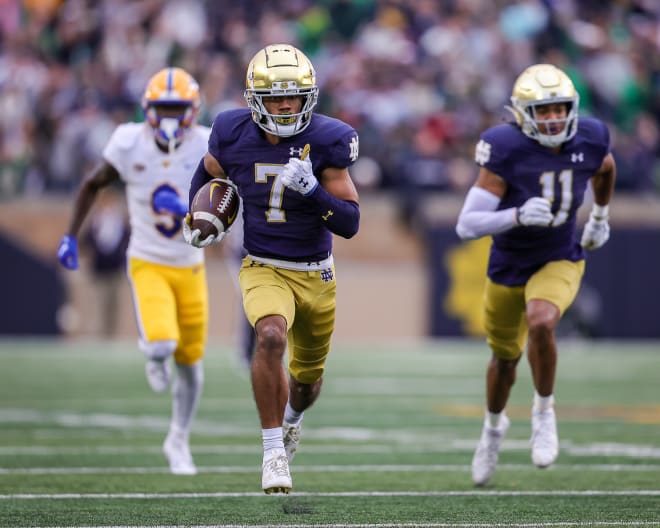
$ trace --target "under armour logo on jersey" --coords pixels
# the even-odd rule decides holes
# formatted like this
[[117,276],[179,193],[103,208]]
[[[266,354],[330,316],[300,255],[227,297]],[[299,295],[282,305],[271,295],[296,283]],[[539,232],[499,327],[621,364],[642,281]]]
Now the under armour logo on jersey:
[[298,148],[299,147],[290,147],[290,157],[299,157],[302,155],[303,149],[302,147]]
[[322,282],[331,282],[334,278],[334,276],[332,268],[328,268],[320,271],[320,277]]
[[489,161],[491,156],[491,145],[484,140],[480,140],[476,146],[475,153],[475,160],[478,165],[483,165]]
[[584,162],[584,155],[581,151],[580,153],[572,153],[571,156],[571,162],[574,163],[581,162],[579,163]]
[[349,157],[352,162],[354,162],[357,160],[359,153],[359,141],[357,136],[353,136],[349,142],[349,146],[350,150]]
[[328,221],[328,219],[335,213],[331,210],[328,210],[326,215],[323,215],[321,216],[324,221]]

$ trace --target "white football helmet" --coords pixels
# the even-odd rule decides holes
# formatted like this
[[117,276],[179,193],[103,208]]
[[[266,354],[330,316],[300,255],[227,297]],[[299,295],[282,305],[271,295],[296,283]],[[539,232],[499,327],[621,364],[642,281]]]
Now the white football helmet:
[[[264,132],[283,137],[290,137],[304,130],[310,123],[313,108],[317,105],[318,89],[314,67],[311,62],[299,49],[287,44],[277,44],[268,46],[257,53],[252,59],[247,67],[245,98],[252,113],[253,119]],[[269,114],[263,102],[263,97],[294,96],[303,96],[303,104],[300,113],[283,115]]]
[[[563,71],[551,64],[538,64],[529,67],[521,73],[514,83],[511,99],[512,107],[505,107],[512,112],[523,133],[546,147],[557,147],[572,138],[577,133],[578,118],[579,95],[570,79]],[[539,121],[536,116],[536,107],[555,103],[565,103],[567,107],[567,115],[565,119]],[[564,125],[560,133],[553,134],[545,134],[541,132],[539,126],[541,122],[546,125],[557,123]]]
[[156,142],[171,152],[182,143],[185,133],[196,123],[201,104],[198,82],[182,68],[166,68],[159,71],[149,80],[142,99],[142,105],[146,120],[152,128]]

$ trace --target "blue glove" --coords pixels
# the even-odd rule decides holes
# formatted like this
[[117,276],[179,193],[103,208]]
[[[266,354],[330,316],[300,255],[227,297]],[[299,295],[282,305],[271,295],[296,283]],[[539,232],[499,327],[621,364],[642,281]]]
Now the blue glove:
[[159,213],[164,212],[168,212],[178,217],[183,218],[189,210],[187,204],[183,202],[175,191],[166,188],[162,188],[155,193],[153,197],[153,203],[155,210]]
[[69,235],[64,235],[60,242],[57,255],[60,262],[65,268],[72,270],[78,269],[78,247],[76,238]]

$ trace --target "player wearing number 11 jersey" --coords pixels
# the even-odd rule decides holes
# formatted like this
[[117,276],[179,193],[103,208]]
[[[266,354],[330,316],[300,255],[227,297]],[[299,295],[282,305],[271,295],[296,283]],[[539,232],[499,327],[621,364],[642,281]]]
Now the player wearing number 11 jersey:
[[[314,69],[308,58],[292,45],[281,44],[268,46],[257,53],[248,66],[245,95],[249,108],[219,113],[214,122],[207,152],[195,172],[191,186],[191,199],[199,188],[212,177],[227,177],[237,185],[243,207],[245,256],[239,275],[245,312],[256,333],[256,347],[251,364],[252,387],[262,429],[263,458],[262,467],[262,488],[267,493],[288,493],[292,487],[289,465],[297,449],[303,412],[315,402],[319,394],[335,318],[335,271],[332,254],[332,235],[351,238],[359,228],[358,194],[347,170],[358,158],[358,137],[355,130],[340,120],[313,113],[319,94]],[[202,247],[210,242],[195,230],[187,234],[190,244]],[[282,361],[288,346],[288,381]]]
[[[472,475],[475,485],[486,485],[495,470],[500,445],[509,425],[505,409],[515,378],[517,365],[526,345],[535,391],[532,408],[531,459],[537,467],[551,466],[559,453],[553,393],[557,360],[555,329],[562,315],[576,297],[584,271],[585,250],[601,247],[609,238],[608,211],[615,180],[616,166],[611,153],[608,129],[600,120],[578,117],[579,96],[567,74],[550,64],[538,64],[526,69],[515,82],[511,99],[515,122],[492,127],[482,134],[476,148],[475,160],[480,167],[476,183],[469,191],[457,222],[457,233],[463,239],[473,239],[488,235],[493,237],[488,266],[485,296],[485,328],[492,355],[487,371],[487,409],[481,437],[472,462]],[[580,240],[576,233],[576,216],[591,181],[595,201]]]

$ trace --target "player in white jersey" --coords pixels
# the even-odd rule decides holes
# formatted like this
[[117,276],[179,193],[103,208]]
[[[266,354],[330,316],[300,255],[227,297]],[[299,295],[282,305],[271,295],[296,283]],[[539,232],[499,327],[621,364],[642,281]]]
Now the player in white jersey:
[[[131,231],[128,252],[128,275],[132,290],[139,333],[139,346],[146,358],[146,374],[150,387],[157,392],[164,392],[172,385],[172,413],[169,431],[163,446],[172,473],[189,475],[197,473],[189,448],[189,434],[203,386],[202,358],[206,344],[208,316],[208,296],[203,252],[185,242],[182,235],[182,222],[186,213],[191,174],[206,150],[210,129],[197,124],[200,104],[199,85],[187,72],[179,68],[165,68],[150,79],[142,101],[146,122],[121,124],[115,130],[103,152],[103,162],[82,184],[76,198],[68,230],[60,242],[58,257],[62,265],[71,270],[78,268],[77,235],[100,189],[120,180],[125,183]],[[177,371],[172,383],[171,358]]]

